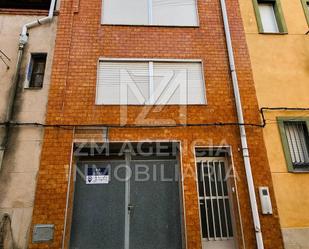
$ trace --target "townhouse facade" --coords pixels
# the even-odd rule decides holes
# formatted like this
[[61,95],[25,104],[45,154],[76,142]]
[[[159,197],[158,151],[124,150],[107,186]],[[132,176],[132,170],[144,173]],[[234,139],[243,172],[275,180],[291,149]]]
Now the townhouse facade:
[[186,0],[182,1],[88,0],[62,0],[60,8],[45,131],[36,191],[29,248],[243,248],[283,248],[282,238],[270,171],[264,143],[250,61],[238,2]]
[[[0,216],[0,248],[27,248],[30,232],[37,175],[40,162],[40,155],[43,138],[45,118],[52,64],[54,43],[56,35],[57,17],[48,18],[50,7],[53,2],[52,13],[56,13],[57,7],[55,1],[26,1],[0,1],[0,83],[1,87],[0,96]],[[42,125],[28,126],[26,123],[37,123]]]
[[266,125],[263,131],[266,147],[276,198],[285,248],[309,248],[308,237],[309,217],[307,211],[309,207],[308,184],[309,177],[308,172],[309,161],[308,154],[308,128],[309,100],[308,96],[309,88],[308,52],[309,48],[309,5],[309,1],[288,1],[284,0],[268,1],[240,1],[241,10],[251,61],[258,102],[260,109],[263,114]]

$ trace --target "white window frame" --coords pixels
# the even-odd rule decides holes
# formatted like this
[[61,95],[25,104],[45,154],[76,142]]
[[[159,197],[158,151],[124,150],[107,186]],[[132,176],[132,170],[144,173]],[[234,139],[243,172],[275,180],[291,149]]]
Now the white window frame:
[[[208,104],[207,101],[206,83],[205,79],[204,70],[204,65],[203,60],[199,59],[165,59],[143,58],[115,58],[105,57],[101,57],[98,59],[97,66],[97,75],[96,86],[95,105],[100,106],[119,106],[122,104],[99,104],[97,103],[98,93],[98,89],[100,74],[99,76],[100,70],[100,62],[147,62],[152,64],[152,66],[154,62],[167,62],[173,63],[171,62],[180,63],[200,63],[201,65],[203,88],[205,100],[205,103],[201,104],[185,104],[188,106],[204,106]],[[126,106],[136,106],[155,105],[153,100],[150,96],[150,103],[143,105],[130,104],[126,104]],[[154,89],[153,78],[152,80],[150,79],[149,85],[150,89]],[[149,67],[149,75],[153,75],[153,67]],[[183,106],[183,104],[168,104],[168,106]]]
[[123,26],[149,26],[168,27],[191,27],[198,27],[200,26],[198,6],[198,0],[193,0],[195,1],[196,19],[197,17],[196,24],[197,25],[183,25],[159,24],[153,24],[153,13],[152,0],[148,0],[148,24],[130,24],[126,23],[122,24],[113,24],[105,23],[103,22],[104,18],[103,19],[104,15],[104,0],[101,0],[102,5],[101,12],[101,25]]

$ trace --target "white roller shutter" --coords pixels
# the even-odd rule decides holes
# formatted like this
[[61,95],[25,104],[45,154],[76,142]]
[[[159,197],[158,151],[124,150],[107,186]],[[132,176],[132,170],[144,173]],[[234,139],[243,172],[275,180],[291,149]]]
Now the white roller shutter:
[[149,22],[149,15],[148,11],[149,9],[148,4],[148,0],[103,0],[103,8],[102,12],[103,17],[102,18],[104,24],[122,24],[143,25],[147,25]]
[[154,62],[154,89],[155,93],[154,96],[155,104],[161,105],[170,104],[168,105],[175,104],[191,105],[194,104],[206,104],[205,95],[205,88],[202,69],[202,64],[198,62],[190,62],[186,63],[178,62],[163,63],[159,62]]
[[193,105],[206,104],[205,84],[203,78],[202,64],[199,62],[158,62],[154,61],[137,62],[133,61],[128,62],[122,61],[101,61],[99,65],[96,104],[113,105]]
[[197,11],[196,0],[152,0],[152,24],[156,25],[189,26],[194,26],[198,25]]
[[110,62],[102,61],[99,65],[98,81],[97,86],[97,91],[96,104],[115,105],[123,104],[124,105],[136,104],[137,105],[143,105],[149,98],[149,66],[148,62]]
[[291,158],[294,165],[308,164],[309,162],[309,153],[307,144],[307,140],[308,138],[306,137],[307,131],[306,124],[303,122],[285,122],[284,128],[285,128],[286,135],[290,152]]
[[102,15],[102,20],[103,24],[118,24],[139,25],[143,25],[188,26],[198,26],[197,5],[196,0],[103,0]]

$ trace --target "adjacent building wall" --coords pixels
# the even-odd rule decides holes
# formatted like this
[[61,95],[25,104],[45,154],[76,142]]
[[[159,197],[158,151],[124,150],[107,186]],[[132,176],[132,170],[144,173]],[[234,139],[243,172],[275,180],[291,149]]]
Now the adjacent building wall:
[[[0,214],[7,213],[11,216],[14,242],[16,248],[27,248],[27,243],[29,236],[29,229],[31,221],[36,181],[39,164],[43,134],[43,128],[37,127],[16,127],[11,130],[8,149],[5,155],[0,175]],[[20,122],[33,122],[44,123],[49,88],[53,54],[57,23],[55,18],[52,23],[29,30],[29,42],[26,46],[21,70],[21,78],[19,82],[19,88],[16,101],[14,116],[14,120]],[[26,23],[47,15],[47,11],[40,11],[41,15],[36,15],[29,13],[20,14],[17,12],[7,12],[3,13],[0,9],[0,48],[10,59],[9,64],[10,68],[7,70],[6,66],[0,61],[0,122],[4,122],[8,100],[9,92],[15,70],[18,48],[19,36],[22,26]],[[23,88],[27,65],[30,59],[30,53],[40,52],[47,53],[47,60],[43,88],[35,90]]]
[[[280,0],[288,30],[288,34],[283,35],[277,34],[259,34],[253,7],[252,1],[244,0],[240,0],[240,4],[251,61],[258,100],[260,107],[309,107],[309,35],[304,35],[309,29],[302,5],[300,0]],[[268,157],[271,169],[281,225],[286,249],[309,249],[308,237],[309,233],[309,173],[288,173],[287,166],[285,159],[276,118],[281,116],[302,117],[308,117],[309,112],[293,111],[266,111],[267,126],[264,129],[264,137],[266,145]]]

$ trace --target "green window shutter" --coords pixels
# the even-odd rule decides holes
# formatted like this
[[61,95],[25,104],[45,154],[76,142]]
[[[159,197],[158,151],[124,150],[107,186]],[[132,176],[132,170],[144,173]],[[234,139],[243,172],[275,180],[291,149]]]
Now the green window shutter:
[[253,5],[255,13],[257,24],[259,33],[263,33],[264,32],[261,18],[259,9],[258,2],[257,0],[253,0]]
[[276,0],[275,3],[274,7],[275,13],[277,20],[278,26],[280,33],[286,33],[288,32],[285,20],[282,9],[280,0]]
[[281,138],[282,145],[286,161],[288,170],[290,172],[294,172],[294,168],[293,166],[291,157],[288,143],[284,127],[284,121],[287,119],[285,118],[278,117],[277,119],[279,127],[279,130]]
[[302,5],[304,10],[304,13],[309,27],[309,6],[308,8],[309,4],[309,1],[307,0],[301,0]]

